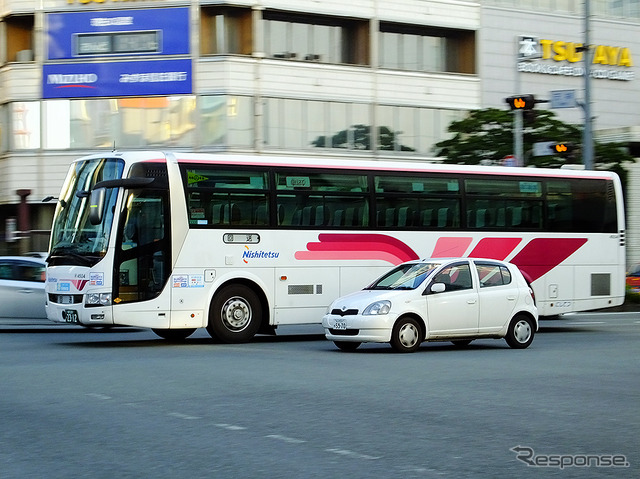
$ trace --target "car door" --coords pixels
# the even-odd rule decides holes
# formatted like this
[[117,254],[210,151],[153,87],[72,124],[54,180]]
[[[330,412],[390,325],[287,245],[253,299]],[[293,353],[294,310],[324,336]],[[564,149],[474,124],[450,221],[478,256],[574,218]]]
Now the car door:
[[7,318],[46,318],[44,284],[44,265],[20,260],[7,260],[0,263],[0,316]]
[[518,300],[519,290],[516,282],[506,266],[491,262],[475,262],[479,280],[479,332],[485,334],[499,331],[511,317]]
[[[426,296],[427,308],[427,320],[428,338],[440,337],[473,335],[477,333],[478,329],[479,310],[477,289],[473,283],[469,261],[453,263],[440,271],[429,283]],[[445,291],[436,293],[430,291],[431,285],[436,283],[445,283]]]

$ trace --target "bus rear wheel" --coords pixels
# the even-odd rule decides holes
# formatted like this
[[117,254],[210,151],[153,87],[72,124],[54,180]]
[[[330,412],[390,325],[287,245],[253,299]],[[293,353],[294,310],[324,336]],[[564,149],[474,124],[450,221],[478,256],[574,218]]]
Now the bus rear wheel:
[[262,317],[262,306],[258,296],[252,289],[243,285],[231,285],[223,288],[212,299],[207,330],[212,337],[226,343],[240,343],[250,341],[259,330]]

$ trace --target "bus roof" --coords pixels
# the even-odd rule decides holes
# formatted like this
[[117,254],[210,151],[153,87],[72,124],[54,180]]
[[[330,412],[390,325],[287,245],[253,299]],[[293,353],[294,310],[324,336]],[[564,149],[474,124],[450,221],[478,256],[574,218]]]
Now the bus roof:
[[128,163],[152,161],[167,161],[181,163],[198,163],[245,166],[251,165],[269,167],[290,167],[328,169],[360,169],[393,172],[426,172],[458,174],[479,174],[503,176],[521,176],[567,178],[588,178],[611,179],[617,177],[615,172],[559,168],[560,169],[545,168],[467,165],[446,164],[421,160],[401,159],[381,159],[349,157],[325,157],[294,155],[273,155],[222,153],[198,153],[175,151],[114,151],[86,156],[78,159],[78,161],[94,158],[114,157],[123,159]]

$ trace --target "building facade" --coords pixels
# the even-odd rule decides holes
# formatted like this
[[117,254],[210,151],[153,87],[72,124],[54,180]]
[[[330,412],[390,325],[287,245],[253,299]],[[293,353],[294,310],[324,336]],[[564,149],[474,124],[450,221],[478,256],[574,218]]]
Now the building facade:
[[[579,100],[582,90],[580,44],[584,35],[583,0],[392,0],[355,0],[346,4],[335,0],[0,0],[0,252],[46,248],[46,231],[50,226],[54,203],[42,204],[42,198],[57,195],[71,160],[87,153],[114,149],[176,149],[200,151],[302,154],[312,160],[326,156],[355,156],[436,161],[434,145],[448,136],[447,126],[470,110],[485,107],[506,108],[504,98],[519,91],[546,98],[555,90],[575,90]],[[625,138],[640,125],[637,113],[640,101],[634,54],[640,50],[640,0],[592,0],[593,42],[601,53],[592,98],[596,129],[621,132]],[[581,108],[558,109],[560,120],[583,123]],[[14,231],[37,231],[28,248],[15,239]],[[537,54],[519,58],[524,36],[532,39],[525,51],[536,50]]]
[[[426,160],[434,157],[433,144],[445,137],[448,124],[469,109],[480,107],[480,83],[476,68],[476,35],[480,25],[480,10],[478,2],[401,0],[392,3],[375,0],[356,0],[347,4],[331,0],[220,1],[6,0],[2,3],[2,45],[0,75],[0,228],[7,229],[45,229],[51,220],[51,208],[40,204],[41,197],[57,195],[70,160],[88,152],[113,149],[172,148],[206,151],[304,154],[310,158],[332,155],[399,156]],[[18,190],[27,190],[31,225],[11,225],[19,201]]]
[[[505,107],[504,98],[518,94],[533,94],[537,99],[550,101],[535,106],[541,109],[552,109],[563,122],[584,125],[586,115],[580,105],[585,101],[585,86],[586,54],[582,49],[586,42],[585,0],[482,0],[481,27],[478,36],[478,74],[482,80],[481,103],[483,107]],[[596,139],[605,142],[618,142],[626,144],[633,156],[640,157],[640,74],[638,67],[640,60],[640,0],[590,0],[589,42],[592,46],[589,59],[592,127]],[[626,193],[627,233],[627,261],[629,265],[640,262],[640,169],[637,164],[628,165],[629,175]],[[573,138],[566,141],[580,143],[582,138]],[[524,152],[525,160],[533,152]]]

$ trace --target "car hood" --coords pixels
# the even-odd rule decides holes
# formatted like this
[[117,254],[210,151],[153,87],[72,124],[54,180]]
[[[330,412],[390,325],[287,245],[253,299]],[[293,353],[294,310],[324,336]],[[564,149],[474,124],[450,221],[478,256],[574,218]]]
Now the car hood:
[[333,302],[331,306],[331,310],[337,309],[342,310],[350,310],[357,309],[360,313],[368,306],[374,302],[377,301],[387,300],[392,302],[401,298],[406,298],[409,296],[414,296],[420,294],[415,290],[363,290],[342,297]]

